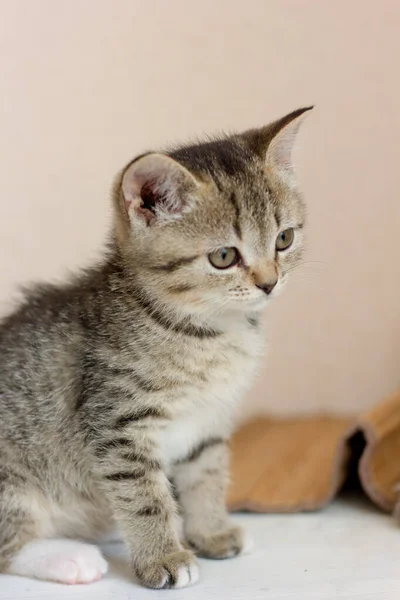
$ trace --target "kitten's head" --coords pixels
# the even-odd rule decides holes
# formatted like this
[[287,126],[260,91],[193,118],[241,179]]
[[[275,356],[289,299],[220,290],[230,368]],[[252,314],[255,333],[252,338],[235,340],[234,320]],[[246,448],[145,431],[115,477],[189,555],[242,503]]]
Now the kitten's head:
[[148,153],[133,160],[122,172],[116,184],[114,193],[116,238],[125,260],[145,294],[186,314],[209,315],[226,311],[256,312],[265,307],[281,288],[291,270],[299,263],[303,249],[304,204],[296,186],[291,160],[291,151],[302,117],[310,109],[304,107],[263,128],[196,145],[186,146],[164,153]]

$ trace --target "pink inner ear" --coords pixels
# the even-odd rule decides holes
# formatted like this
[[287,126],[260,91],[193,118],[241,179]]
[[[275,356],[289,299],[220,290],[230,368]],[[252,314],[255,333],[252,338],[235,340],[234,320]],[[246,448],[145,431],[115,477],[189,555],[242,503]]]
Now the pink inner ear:
[[133,207],[137,215],[145,220],[147,225],[155,218],[155,213],[153,209],[156,203],[156,199],[153,193],[153,186],[156,186],[156,182],[150,180],[146,181],[145,178],[138,178],[135,185],[132,186],[135,195],[133,199],[132,196],[124,197],[124,201],[126,212],[129,213]]
[[283,139],[277,142],[275,150],[275,160],[278,164],[284,168],[290,168],[292,161],[292,151],[294,139],[294,136],[291,138],[285,136]]
[[[279,167],[289,172],[293,171],[292,157],[292,153],[295,142],[303,117],[300,117],[291,122],[282,129],[271,142],[269,151],[272,157],[273,162]],[[268,157],[268,150],[267,155]]]
[[136,210],[136,212],[138,215],[143,217],[146,222],[147,225],[153,224],[151,223],[154,222],[156,218],[153,212],[152,211],[142,207],[143,206],[139,206]]
[[157,215],[161,213],[170,214],[176,214],[182,212],[182,202],[179,196],[179,179],[176,173],[161,173],[158,177],[146,180],[140,191],[140,195],[142,202],[142,206]]
[[145,221],[148,226],[156,221],[161,223],[179,217],[181,213],[188,209],[188,192],[195,187],[195,180],[191,175],[171,159],[155,155],[141,158],[138,162],[133,162],[125,174],[122,185],[122,190],[125,201],[125,208],[130,217],[138,217],[141,222]]
[[154,182],[150,181],[146,181],[142,186],[138,195],[138,203],[136,207],[136,213],[145,219],[147,225],[150,225],[155,218],[155,212],[156,198],[153,192],[153,188]]
[[150,210],[155,210],[156,205],[162,202],[162,198],[160,194],[157,193],[158,183],[154,180],[145,181],[140,190],[141,206]]

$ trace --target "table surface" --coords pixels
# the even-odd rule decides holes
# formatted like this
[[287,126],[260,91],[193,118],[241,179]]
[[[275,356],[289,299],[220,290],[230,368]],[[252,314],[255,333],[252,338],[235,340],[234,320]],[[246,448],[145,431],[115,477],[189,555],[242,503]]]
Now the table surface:
[[260,600],[400,600],[400,529],[389,516],[382,514],[362,499],[351,496],[340,499],[321,512],[295,515],[236,515],[235,520],[245,526],[254,538],[256,546],[252,554],[227,561],[201,561],[201,580],[194,587],[181,590],[154,591],[143,589],[130,579],[120,544],[103,545],[104,554],[110,559],[110,572],[101,582],[85,586],[65,586],[10,576],[0,576],[0,600],[57,600],[61,599],[86,600],[165,600]]

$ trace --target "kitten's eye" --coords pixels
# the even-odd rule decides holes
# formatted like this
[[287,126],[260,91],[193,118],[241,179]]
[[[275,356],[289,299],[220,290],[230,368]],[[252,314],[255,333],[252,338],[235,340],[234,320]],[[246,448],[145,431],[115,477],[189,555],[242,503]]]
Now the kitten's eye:
[[293,228],[289,228],[279,233],[279,234],[276,240],[276,250],[281,251],[283,251],[287,249],[292,245],[294,238],[294,230]]
[[222,248],[219,250],[208,255],[209,261],[215,268],[220,269],[226,269],[233,266],[238,262],[239,258],[239,253],[236,248],[230,247],[228,248]]

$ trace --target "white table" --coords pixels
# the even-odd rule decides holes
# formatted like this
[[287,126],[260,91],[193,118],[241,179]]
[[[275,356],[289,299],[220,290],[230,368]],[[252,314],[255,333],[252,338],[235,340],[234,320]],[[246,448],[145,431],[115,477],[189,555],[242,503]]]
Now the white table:
[[105,579],[92,585],[70,587],[9,576],[0,576],[0,600],[57,600],[61,599],[90,600],[222,600],[400,600],[400,530],[390,517],[379,512],[363,500],[352,498],[342,498],[320,513],[293,515],[239,515],[234,518],[247,527],[255,539],[256,548],[251,555],[225,561],[201,561],[201,580],[195,587],[181,590],[152,591],[144,589],[131,581],[123,560],[121,547],[117,544],[104,546],[104,553],[110,558],[111,568]]

